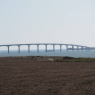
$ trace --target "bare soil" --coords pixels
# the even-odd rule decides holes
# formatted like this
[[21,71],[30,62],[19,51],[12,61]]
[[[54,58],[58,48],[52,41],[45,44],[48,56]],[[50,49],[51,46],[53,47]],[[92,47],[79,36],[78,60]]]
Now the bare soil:
[[95,62],[49,62],[46,57],[42,59],[34,59],[30,57],[10,57],[6,58],[0,58],[0,95],[95,95]]

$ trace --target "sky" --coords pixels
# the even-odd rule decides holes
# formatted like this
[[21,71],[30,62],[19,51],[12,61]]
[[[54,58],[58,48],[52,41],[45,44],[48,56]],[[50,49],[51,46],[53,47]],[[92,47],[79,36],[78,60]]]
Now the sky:
[[0,45],[5,44],[18,44],[37,43],[55,43],[72,44],[88,46],[95,47],[95,42],[94,44],[95,38],[95,0],[0,0]]

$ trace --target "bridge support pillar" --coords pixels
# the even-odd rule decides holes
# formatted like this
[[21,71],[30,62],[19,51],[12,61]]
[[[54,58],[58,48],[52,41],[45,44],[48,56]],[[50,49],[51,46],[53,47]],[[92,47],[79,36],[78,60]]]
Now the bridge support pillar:
[[86,50],[87,52],[87,48],[86,46]]
[[79,51],[79,46],[77,46],[77,51]]
[[46,49],[45,51],[47,52],[47,45],[45,45]]
[[68,51],[68,45],[66,45],[66,51]]
[[55,52],[55,45],[53,45],[53,52]]
[[81,48],[83,52],[83,45]]
[[74,50],[74,46],[72,44],[72,52]]
[[37,52],[39,52],[39,45],[37,45]]
[[60,45],[60,52],[62,52],[62,45]]
[[28,45],[28,53],[30,53],[30,45]]
[[20,53],[20,45],[18,45],[18,53]]
[[8,54],[9,52],[9,45],[8,47]]

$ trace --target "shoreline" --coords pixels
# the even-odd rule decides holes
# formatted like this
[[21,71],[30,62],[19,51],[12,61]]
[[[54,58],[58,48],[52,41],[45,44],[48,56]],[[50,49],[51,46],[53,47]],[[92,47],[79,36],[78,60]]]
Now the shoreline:
[[13,59],[30,59],[34,61],[47,62],[51,62],[49,61],[54,62],[95,62],[95,58],[76,58],[67,56],[63,57],[57,56],[22,56],[16,57],[10,56],[12,57],[0,57],[0,59],[6,59],[4,60],[8,59],[12,60]]

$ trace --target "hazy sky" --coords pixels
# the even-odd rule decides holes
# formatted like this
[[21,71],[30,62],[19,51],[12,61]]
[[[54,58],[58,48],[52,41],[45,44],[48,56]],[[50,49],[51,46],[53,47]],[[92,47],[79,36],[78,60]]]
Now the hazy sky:
[[71,44],[75,44],[89,46],[93,46],[95,47],[95,6],[95,0],[0,0],[0,44],[10,44],[29,43],[58,43]]

